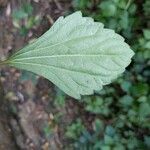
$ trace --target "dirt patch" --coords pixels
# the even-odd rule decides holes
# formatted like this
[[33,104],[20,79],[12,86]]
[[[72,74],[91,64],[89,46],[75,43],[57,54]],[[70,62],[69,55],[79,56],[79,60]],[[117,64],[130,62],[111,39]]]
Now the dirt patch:
[[[62,125],[66,122],[70,122],[70,118],[68,118],[68,111],[65,107],[57,108],[52,108],[55,97],[55,91],[53,85],[48,81],[44,79],[34,75],[35,83],[30,80],[32,75],[28,77],[30,79],[21,80],[23,73],[13,68],[8,67],[4,67],[1,71],[1,81],[3,84],[5,91],[5,97],[8,104],[8,108],[11,113],[11,119],[9,119],[9,123],[13,132],[14,139],[20,149],[34,149],[38,150],[43,149],[43,150],[54,149],[62,149],[63,145],[63,129]],[[60,0],[62,1],[52,0],[36,0],[28,1],[34,8],[33,15],[40,15],[40,24],[33,26],[28,32],[26,36],[21,36],[19,30],[14,25],[12,14],[13,11],[21,7],[22,4],[19,0],[5,1],[0,0],[0,11],[2,15],[0,15],[0,59],[4,59],[16,51],[24,46],[33,39],[38,37],[48,30],[53,23],[59,16],[64,15],[71,6],[70,1]],[[54,115],[59,112],[65,115],[59,120],[63,122],[59,127],[54,119]]]

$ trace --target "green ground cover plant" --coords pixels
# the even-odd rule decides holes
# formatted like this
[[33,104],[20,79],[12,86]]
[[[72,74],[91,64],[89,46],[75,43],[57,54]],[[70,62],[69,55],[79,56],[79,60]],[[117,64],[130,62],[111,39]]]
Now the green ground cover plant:
[[[100,130],[95,132],[95,126],[91,126],[93,127],[92,131],[87,128],[84,121],[85,128],[77,139],[72,139],[71,144],[72,149],[107,150],[120,150],[129,149],[148,150],[150,147],[150,106],[150,94],[149,81],[150,73],[149,66],[150,50],[149,41],[150,37],[149,32],[150,25],[149,18],[150,15],[149,10],[149,4],[150,4],[148,0],[139,2],[135,1],[117,0],[88,1],[83,0],[74,0],[74,10],[82,10],[83,14],[91,16],[97,21],[101,21],[108,27],[113,29],[124,36],[135,52],[134,59],[132,63],[127,69],[123,77],[118,78],[115,83],[105,87],[95,96],[83,98],[84,109],[91,114],[96,114],[95,119],[100,121]],[[76,124],[75,120],[71,124]],[[92,122],[95,124],[95,121]]]

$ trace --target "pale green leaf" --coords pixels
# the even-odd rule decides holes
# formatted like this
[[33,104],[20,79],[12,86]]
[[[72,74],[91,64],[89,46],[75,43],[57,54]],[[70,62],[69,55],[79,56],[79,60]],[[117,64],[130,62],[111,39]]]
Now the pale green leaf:
[[24,48],[12,56],[8,61],[10,65],[18,68],[27,70],[43,76],[48,79],[65,92],[69,95],[75,98],[79,99],[81,95],[89,95],[96,91],[101,90],[103,85],[109,84],[114,79],[125,70],[125,67],[129,64],[134,53],[130,48],[124,41],[123,37],[117,34],[112,30],[108,29],[104,29],[102,23],[94,22],[92,18],[86,17],[82,17],[81,12],[76,12],[66,17],[60,17],[48,31],[42,36],[33,43]]
[[144,36],[148,41],[150,38],[150,30],[149,29],[145,29],[143,30]]

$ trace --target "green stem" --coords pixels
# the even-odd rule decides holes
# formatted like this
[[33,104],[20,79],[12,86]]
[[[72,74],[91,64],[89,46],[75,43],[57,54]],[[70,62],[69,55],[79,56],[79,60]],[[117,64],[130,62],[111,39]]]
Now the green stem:
[[5,61],[0,61],[0,66],[2,66],[8,64],[8,60],[3,60]]

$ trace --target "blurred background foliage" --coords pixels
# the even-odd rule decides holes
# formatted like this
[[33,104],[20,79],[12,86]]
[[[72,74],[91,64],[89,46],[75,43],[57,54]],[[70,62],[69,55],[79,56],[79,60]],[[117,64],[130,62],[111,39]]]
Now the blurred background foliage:
[[[81,10],[85,16],[91,16],[96,20],[104,23],[105,27],[113,29],[118,33],[125,37],[126,42],[129,43],[135,54],[132,62],[123,75],[110,85],[103,87],[105,88],[101,91],[94,94],[96,95],[83,97],[81,101],[76,102],[83,106],[80,108],[85,114],[85,116],[80,115],[78,111],[78,116],[68,125],[64,125],[65,131],[64,138],[68,140],[69,144],[64,145],[64,149],[91,150],[149,150],[150,148],[150,75],[150,4],[150,0],[76,0],[71,0],[72,8],[70,12]],[[29,29],[35,25],[40,23],[40,17],[33,14],[33,8],[31,4],[26,3],[19,9],[15,10],[12,14],[14,26],[19,29],[19,30],[22,35],[26,35]],[[56,88],[56,94],[53,106],[56,107],[66,107],[66,101],[76,101],[68,99],[67,97],[63,92]],[[23,72],[21,80],[25,80],[29,77],[36,85],[36,77],[29,73]],[[54,124],[60,124],[60,118],[64,115],[57,112],[54,117]],[[50,126],[46,126],[44,129],[44,133],[48,136],[53,132]]]
[[95,94],[95,96],[85,97],[82,100],[84,106],[83,110],[95,115],[95,119],[92,125],[92,129],[88,130],[84,122],[82,122],[79,118],[75,121],[67,128],[66,135],[71,141],[71,145],[76,149],[87,150],[112,150],[123,150],[127,149],[138,150],[146,150],[150,149],[150,80],[150,10],[150,1],[148,0],[143,1],[123,0],[73,0],[73,6],[74,10],[81,10],[85,16],[91,16],[97,21],[103,22],[106,27],[113,29],[118,33],[124,36],[126,41],[130,44],[131,48],[135,51],[135,55],[132,62],[123,75],[112,84],[108,86],[105,86],[103,90]]
[[33,14],[33,7],[30,3],[23,1],[22,2],[21,7],[14,10],[12,14],[13,22],[14,27],[18,28],[20,32],[21,35],[23,36],[27,35],[28,31],[36,25],[38,25],[40,22],[40,16],[36,15]]

